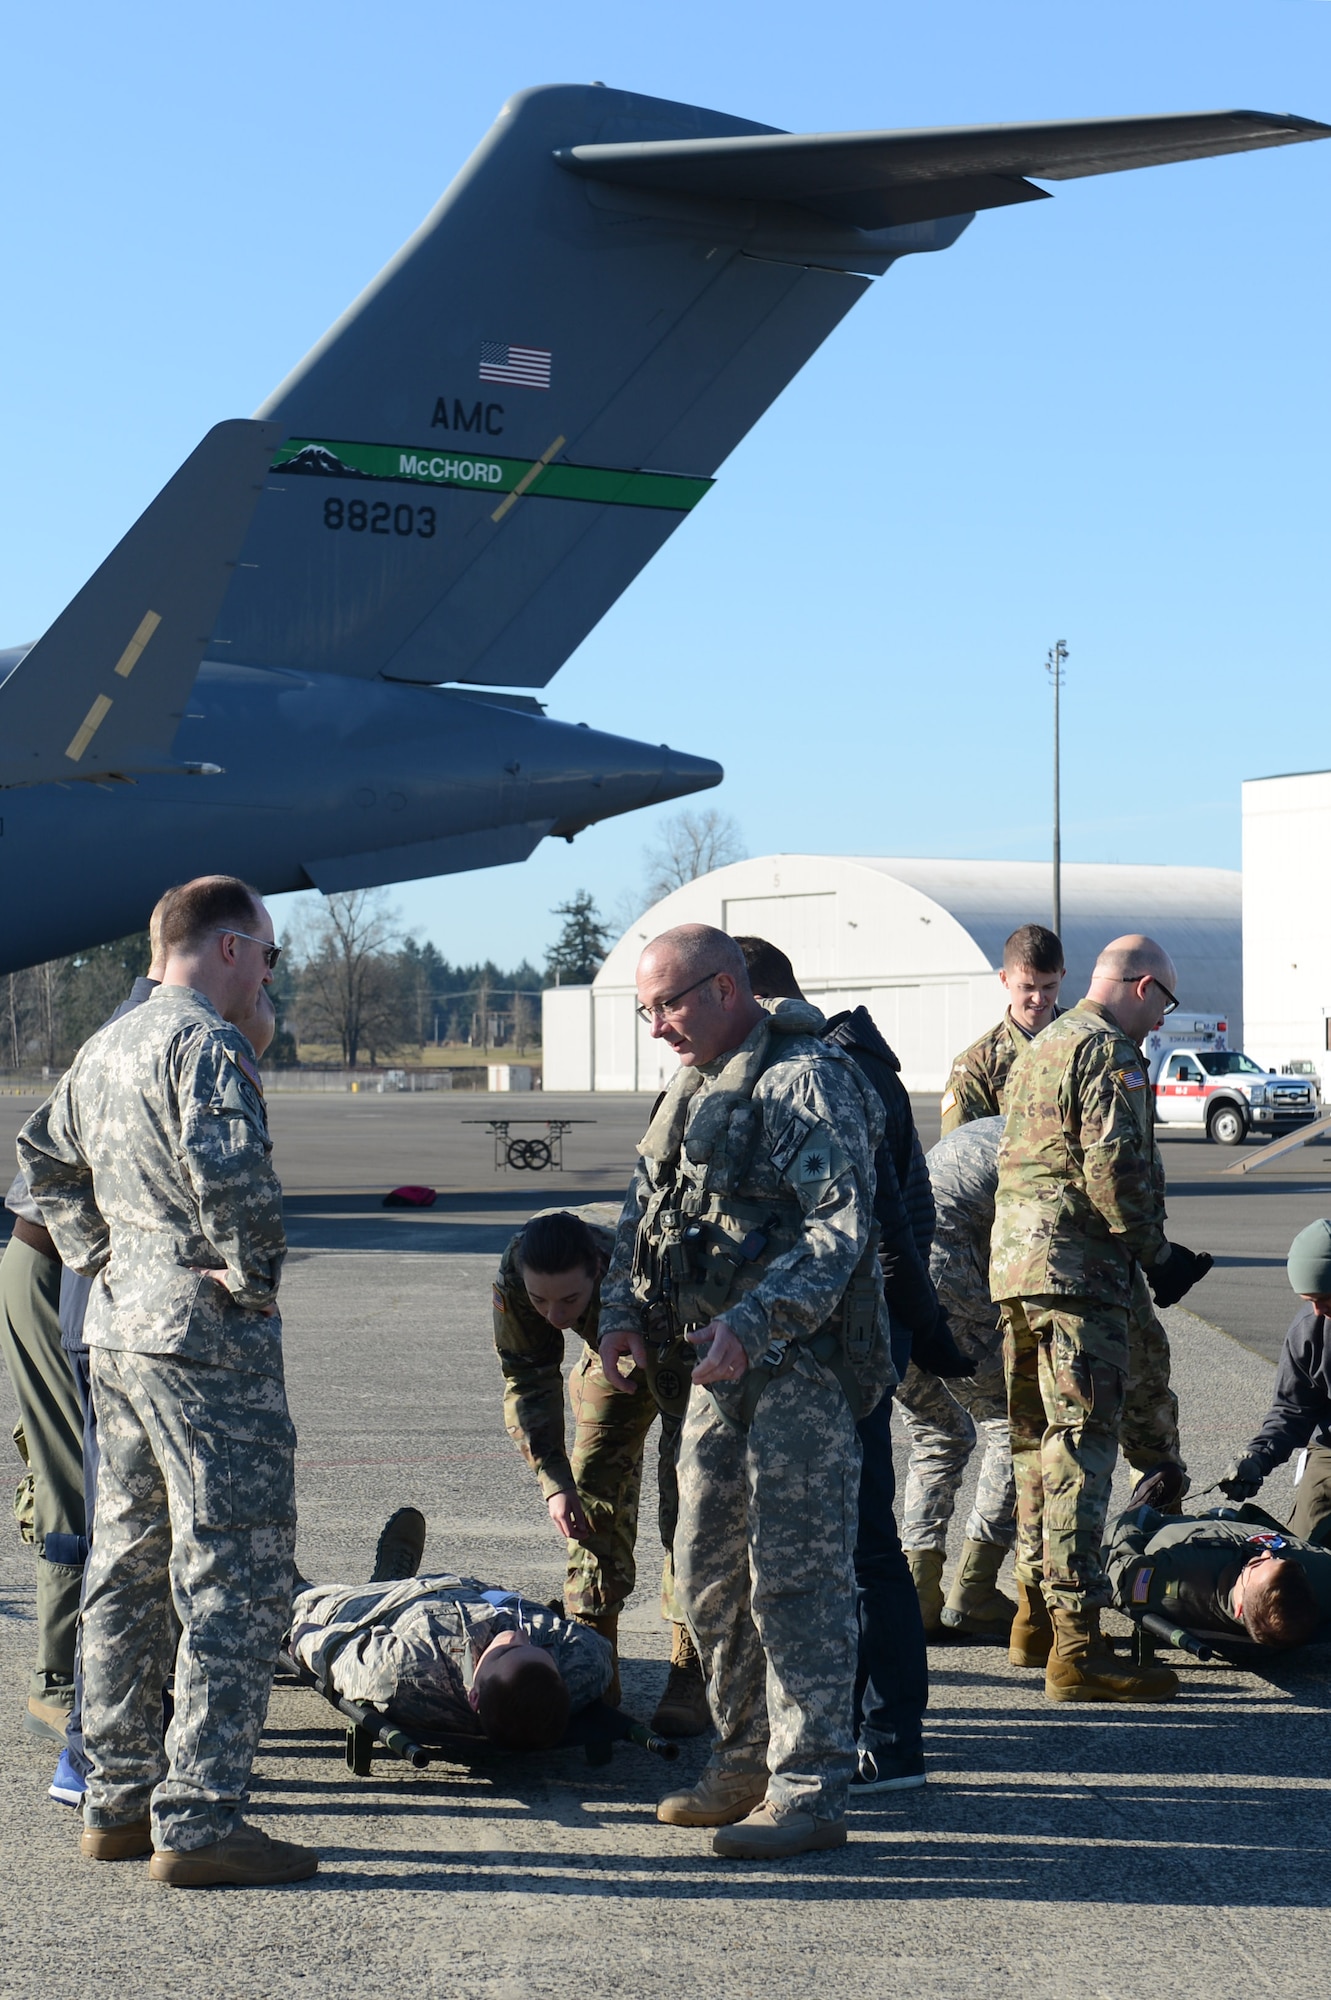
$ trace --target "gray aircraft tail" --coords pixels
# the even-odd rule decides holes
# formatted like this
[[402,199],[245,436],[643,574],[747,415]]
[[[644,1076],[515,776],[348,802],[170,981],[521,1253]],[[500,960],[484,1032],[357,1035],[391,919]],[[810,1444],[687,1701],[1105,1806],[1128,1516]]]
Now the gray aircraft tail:
[[[225,658],[257,665],[422,681],[541,687],[706,493],[722,461],[860,296],[897,257],[953,243],[975,210],[1045,197],[1026,176],[1059,179],[1322,137],[1331,129],[1305,120],[1242,112],[899,132],[793,135],[728,115],[597,86],[529,90],[513,98],[422,227],[260,410],[282,427],[282,442],[237,575],[218,626]],[[827,440],[808,437],[789,451],[791,484],[826,478]]]
[[170,750],[236,564],[280,434],[280,426],[253,420],[231,420],[212,429],[40,640],[20,657],[0,686],[0,786],[101,779],[188,768],[172,761]]

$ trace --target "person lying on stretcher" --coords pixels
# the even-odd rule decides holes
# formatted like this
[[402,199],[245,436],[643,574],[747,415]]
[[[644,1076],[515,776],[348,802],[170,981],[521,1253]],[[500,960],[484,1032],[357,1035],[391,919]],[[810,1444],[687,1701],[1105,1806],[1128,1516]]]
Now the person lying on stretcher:
[[384,1526],[370,1583],[359,1585],[317,1585],[298,1580],[287,1647],[292,1656],[344,1698],[376,1708],[405,1733],[431,1741],[441,1735],[485,1737],[505,1750],[548,1750],[562,1739],[572,1713],[602,1698],[612,1681],[614,1650],[598,1633],[516,1593],[453,1574],[416,1575],[424,1545],[425,1519],[414,1509],[399,1509]]
[[1145,1504],[1123,1512],[1110,1528],[1104,1558],[1117,1606],[1126,1612],[1152,1611],[1198,1636],[1246,1642],[1268,1649],[1291,1649],[1315,1637],[1331,1617],[1331,1552],[1295,1537],[1256,1507],[1224,1508],[1196,1516],[1165,1515]]

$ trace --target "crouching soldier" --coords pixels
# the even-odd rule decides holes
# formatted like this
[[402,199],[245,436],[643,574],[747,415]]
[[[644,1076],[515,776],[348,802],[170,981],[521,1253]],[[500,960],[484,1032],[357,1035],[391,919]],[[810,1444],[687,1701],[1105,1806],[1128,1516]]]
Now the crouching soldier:
[[[617,1648],[618,1616],[636,1583],[635,1551],[644,1448],[647,1435],[659,1413],[658,1516],[663,1549],[662,1610],[672,1625],[671,1667],[651,1728],[663,1736],[688,1738],[711,1726],[702,1672],[690,1634],[675,1605],[671,1552],[678,1509],[675,1469],[680,1423],[687,1402],[694,1356],[685,1343],[648,1343],[646,1368],[635,1368],[625,1385],[640,1393],[618,1394],[606,1380],[598,1353],[601,1284],[613,1245],[613,1229],[565,1210],[537,1214],[509,1243],[496,1277],[493,1295],[495,1341],[505,1379],[504,1413],[507,1430],[537,1476],[552,1522],[569,1545],[564,1601],[567,1616],[593,1628]],[[561,1367],[566,1329],[586,1343],[568,1383],[575,1423],[572,1455],[566,1445]],[[608,1699],[618,1706],[620,1690],[617,1661]]]

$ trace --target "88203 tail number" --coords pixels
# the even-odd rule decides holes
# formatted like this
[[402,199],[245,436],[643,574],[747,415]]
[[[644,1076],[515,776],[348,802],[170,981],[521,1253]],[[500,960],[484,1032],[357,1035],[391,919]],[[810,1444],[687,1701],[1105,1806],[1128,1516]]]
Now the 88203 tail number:
[[349,501],[334,496],[324,500],[323,521],[326,528],[335,531],[346,529],[352,532],[429,539],[435,536],[437,520],[436,509],[430,505],[417,506],[403,502],[393,505],[385,501],[371,502],[357,499]]

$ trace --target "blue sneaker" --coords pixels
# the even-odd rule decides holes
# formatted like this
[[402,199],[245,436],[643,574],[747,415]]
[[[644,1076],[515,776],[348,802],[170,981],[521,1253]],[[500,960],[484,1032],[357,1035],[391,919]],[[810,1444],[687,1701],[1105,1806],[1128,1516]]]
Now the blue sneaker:
[[62,1752],[47,1794],[53,1801],[72,1807],[81,1807],[86,1789],[86,1781],[75,1768],[70,1752],[66,1749]]

